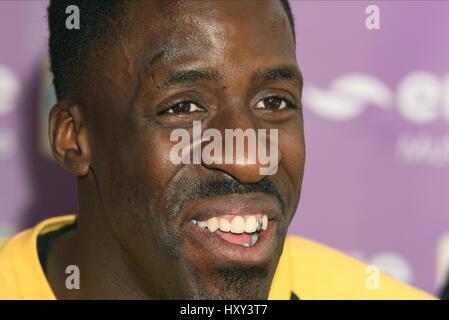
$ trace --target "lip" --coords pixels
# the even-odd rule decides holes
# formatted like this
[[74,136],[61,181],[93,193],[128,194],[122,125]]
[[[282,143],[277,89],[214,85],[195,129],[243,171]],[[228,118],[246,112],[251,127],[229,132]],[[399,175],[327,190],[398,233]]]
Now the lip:
[[190,223],[186,229],[186,238],[192,241],[195,248],[200,251],[206,251],[209,258],[218,264],[256,265],[271,261],[273,259],[277,244],[275,236],[276,232],[277,224],[274,220],[268,222],[268,225],[266,230],[260,232],[258,241],[252,247],[246,247],[228,242],[215,233],[211,232],[205,228],[198,227],[198,226]]
[[[185,239],[189,241],[197,251],[205,252],[209,258],[218,263],[228,263],[246,265],[257,265],[262,263],[271,261],[277,248],[276,230],[277,230],[282,213],[279,205],[275,198],[265,194],[259,193],[252,194],[237,194],[221,196],[214,196],[196,201],[183,210],[184,212],[183,227]],[[265,214],[268,218],[268,222],[267,229],[260,232],[258,240],[255,245],[248,247],[244,247],[240,245],[231,243],[223,239],[215,232],[211,232],[206,228],[202,228],[189,222],[193,219],[204,221],[214,216],[227,215],[251,215],[254,214]]]
[[206,198],[200,199],[186,207],[183,211],[183,218],[181,224],[184,226],[188,224],[192,219],[199,221],[206,221],[210,218],[225,215],[256,215],[258,214],[267,215],[269,221],[279,219],[282,213],[279,205],[274,197],[260,193],[253,193],[249,194],[235,194],[220,196],[213,196]]

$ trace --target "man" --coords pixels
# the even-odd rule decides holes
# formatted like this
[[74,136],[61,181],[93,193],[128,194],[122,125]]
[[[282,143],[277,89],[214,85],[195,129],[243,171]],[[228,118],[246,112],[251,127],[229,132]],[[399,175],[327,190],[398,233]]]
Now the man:
[[[381,274],[372,281],[365,265],[331,249],[299,237],[286,237],[288,227],[297,208],[303,174],[305,155],[301,101],[302,79],[296,59],[293,19],[287,1],[266,1],[68,1],[52,1],[49,7],[50,53],[58,101],[50,113],[49,136],[54,156],[63,167],[78,177],[79,211],[78,215],[50,219],[6,241],[0,250],[0,297],[14,299],[299,299],[366,299],[373,298],[424,299],[430,296]],[[222,157],[236,157],[230,161],[173,161],[173,149],[178,141],[173,139],[173,131],[184,129],[193,135],[197,124],[218,136],[228,130],[276,130],[263,146],[275,146],[278,157],[275,170],[262,174],[265,163],[258,157],[255,162],[241,160],[232,149]],[[66,7],[74,4],[79,7],[81,22],[80,30],[65,29]],[[78,285],[65,280],[70,276],[80,276]],[[245,151],[242,158],[247,159],[251,152]]]

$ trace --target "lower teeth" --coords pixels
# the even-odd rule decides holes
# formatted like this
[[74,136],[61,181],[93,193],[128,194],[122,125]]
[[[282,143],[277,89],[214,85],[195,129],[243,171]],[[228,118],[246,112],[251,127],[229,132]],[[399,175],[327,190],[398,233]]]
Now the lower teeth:
[[251,237],[251,246],[255,245],[258,240],[259,235],[258,233],[254,233]]
[[257,243],[259,235],[258,233],[253,233],[251,236],[251,243],[245,243],[241,245],[245,247],[247,247],[248,248],[253,246]]

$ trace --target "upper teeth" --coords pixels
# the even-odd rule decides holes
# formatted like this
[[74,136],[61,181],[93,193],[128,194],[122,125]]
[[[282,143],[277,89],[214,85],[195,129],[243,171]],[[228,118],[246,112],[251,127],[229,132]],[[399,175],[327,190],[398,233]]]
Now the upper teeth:
[[200,227],[205,228],[207,226],[207,222],[205,221],[197,221],[197,225]]
[[244,231],[247,233],[252,233],[256,231],[258,226],[258,224],[255,217],[253,216],[249,216],[246,221],[245,226],[245,227]]
[[219,222],[217,218],[215,217],[213,217],[207,220],[207,227],[211,232],[215,232],[219,227]]
[[191,220],[191,223],[196,224],[200,227],[205,228],[212,232],[219,230],[223,232],[230,232],[238,234],[247,233],[253,233],[262,230],[266,230],[268,225],[268,219],[267,215],[253,215],[241,216],[237,215],[231,219],[223,217],[213,217],[205,221],[198,221],[194,219]]
[[225,219],[220,219],[219,222],[219,229],[224,232],[230,232],[231,230],[231,225],[229,221]]

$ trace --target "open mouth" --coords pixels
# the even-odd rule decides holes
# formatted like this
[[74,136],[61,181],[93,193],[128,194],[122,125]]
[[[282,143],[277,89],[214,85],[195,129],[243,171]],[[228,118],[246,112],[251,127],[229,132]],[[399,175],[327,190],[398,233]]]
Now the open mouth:
[[231,244],[238,245],[249,248],[253,246],[258,242],[261,231],[267,230],[268,224],[268,215],[256,214],[254,215],[223,215],[209,218],[208,220],[198,221],[194,219],[190,220],[191,223],[218,235],[222,239]]
[[255,265],[271,261],[279,247],[279,236],[282,226],[282,211],[274,198],[261,194],[254,193],[244,195],[238,194],[208,197],[196,201],[184,210],[183,214],[185,218],[182,223],[185,227],[186,246],[191,254],[208,260],[218,264],[236,264]]

